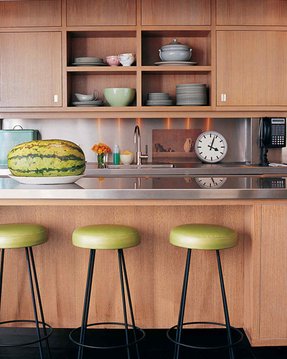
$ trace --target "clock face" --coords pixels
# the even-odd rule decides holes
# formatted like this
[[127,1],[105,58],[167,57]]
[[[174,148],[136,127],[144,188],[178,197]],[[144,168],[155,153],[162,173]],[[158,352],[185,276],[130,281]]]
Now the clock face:
[[196,181],[198,185],[202,188],[219,188],[226,182],[227,178],[225,177],[202,177],[200,178],[195,178]]
[[207,131],[200,134],[197,139],[195,145],[195,152],[197,156],[201,161],[209,163],[216,163],[222,160],[225,156],[227,152],[227,147],[228,149],[227,143],[224,137],[219,133],[215,131]]

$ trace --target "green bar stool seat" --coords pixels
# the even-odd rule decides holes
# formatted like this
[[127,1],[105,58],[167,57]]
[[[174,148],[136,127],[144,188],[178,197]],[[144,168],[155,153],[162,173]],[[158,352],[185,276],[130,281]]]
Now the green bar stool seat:
[[[145,336],[145,332],[140,328],[136,326],[134,317],[126,267],[123,250],[129,248],[139,245],[140,241],[140,236],[138,232],[135,228],[123,225],[105,224],[101,225],[92,225],[81,227],[74,230],[72,237],[72,242],[74,246],[82,248],[89,249],[90,253],[83,310],[81,327],[76,328],[71,331],[69,336],[71,341],[78,346],[78,359],[83,359],[83,348],[96,349],[126,349],[128,359],[131,357],[131,347],[134,346],[137,359],[140,359],[138,344]],[[118,257],[123,313],[124,323],[110,322],[100,322],[88,324],[88,319],[94,269],[96,250],[117,250]],[[124,326],[124,343],[110,346],[101,345],[89,345],[85,343],[86,337],[86,332],[88,327],[95,327],[101,325]],[[128,315],[127,306],[129,310],[131,324],[128,321]]]
[[0,264],[0,306],[1,308],[2,293],[2,289],[4,274],[4,264],[5,250],[10,249],[25,249],[26,258],[32,301],[34,316],[34,320],[12,320],[0,322],[0,325],[11,323],[35,323],[36,337],[32,341],[28,341],[15,344],[5,343],[0,343],[0,357],[1,355],[1,347],[16,347],[25,346],[38,343],[39,349],[39,355],[41,359],[45,358],[42,343],[45,339],[47,346],[49,359],[51,355],[47,338],[52,334],[52,329],[50,325],[45,322],[43,308],[40,293],[39,285],[37,277],[35,262],[32,247],[45,243],[48,239],[48,234],[46,228],[37,224],[0,224],[0,247],[1,251]]
[[[178,359],[179,355],[180,347],[195,349],[228,349],[230,359],[234,359],[234,352],[233,347],[241,342],[243,338],[243,334],[236,328],[230,326],[230,322],[222,270],[219,250],[231,248],[237,245],[237,233],[232,229],[222,226],[206,224],[186,224],[175,227],[171,230],[169,238],[170,243],[175,246],[187,249],[187,255],[182,290],[180,307],[177,325],[169,329],[167,333],[168,338],[175,344],[174,359]],[[225,318],[225,324],[213,322],[184,322],[184,317],[190,267],[191,249],[202,250],[214,250],[216,253],[223,307]],[[182,341],[183,326],[194,325],[195,324],[211,324],[226,327],[227,335],[227,344],[218,346],[201,346],[191,345]],[[231,329],[237,333],[237,340],[232,340]],[[175,329],[175,337],[173,334]]]

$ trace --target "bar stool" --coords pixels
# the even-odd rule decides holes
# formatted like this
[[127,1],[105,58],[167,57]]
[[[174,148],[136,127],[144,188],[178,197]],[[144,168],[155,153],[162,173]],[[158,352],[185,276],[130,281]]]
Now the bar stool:
[[[123,249],[137,246],[140,242],[140,237],[138,231],[131,227],[120,225],[106,224],[108,225],[92,225],[78,228],[73,232],[72,239],[73,246],[90,249],[90,255],[85,294],[83,310],[81,327],[76,328],[71,331],[69,336],[71,341],[78,346],[78,359],[83,359],[83,348],[96,349],[115,349],[126,348],[128,359],[131,356],[130,347],[135,346],[137,359],[140,358],[139,353],[138,342],[142,340],[145,336],[145,332],[134,324],[135,322],[129,285]],[[88,319],[93,275],[94,269],[95,255],[97,250],[117,250],[118,254],[119,271],[123,311],[124,323],[110,322],[101,322],[88,324]],[[118,345],[109,346],[89,345],[85,344],[86,334],[87,328],[101,325],[112,325],[123,326],[125,331],[125,343]],[[131,324],[128,323],[127,304],[127,300],[130,313]],[[130,338],[129,329],[132,329],[132,339]],[[75,338],[75,334],[79,334],[79,338]]]
[[50,358],[50,350],[47,338],[52,334],[52,329],[50,325],[45,322],[44,315],[40,293],[32,247],[45,243],[48,238],[46,228],[40,225],[34,224],[0,224],[0,246],[1,250],[0,267],[0,308],[1,306],[4,265],[4,257],[6,249],[18,249],[25,248],[27,266],[31,293],[34,316],[34,320],[12,320],[0,322],[0,325],[15,323],[35,323],[36,335],[37,339],[16,344],[0,344],[0,347],[20,347],[38,343],[40,359],[44,359],[44,354],[42,341],[46,341],[48,351],[48,355]]
[[[184,248],[187,248],[187,254],[185,270],[183,282],[181,300],[178,320],[178,324],[174,326],[167,331],[167,337],[175,344],[174,359],[179,359],[179,348],[182,347],[196,349],[223,349],[228,348],[230,359],[234,359],[234,352],[233,347],[242,341],[243,335],[238,329],[230,326],[230,322],[221,263],[219,250],[235,247],[237,243],[237,233],[233,230],[223,226],[203,224],[188,224],[175,227],[171,230],[169,240],[172,245]],[[206,250],[215,250],[216,252],[218,270],[222,297],[223,307],[225,318],[225,324],[213,322],[184,322],[184,317],[190,265],[191,251],[193,249]],[[183,327],[189,325],[194,325],[196,324],[213,324],[213,325],[226,327],[227,333],[227,343],[229,344],[218,346],[200,346],[190,345],[181,341]],[[236,341],[232,341],[231,329],[238,334],[238,339]],[[175,328],[176,330],[175,338],[171,333]]]

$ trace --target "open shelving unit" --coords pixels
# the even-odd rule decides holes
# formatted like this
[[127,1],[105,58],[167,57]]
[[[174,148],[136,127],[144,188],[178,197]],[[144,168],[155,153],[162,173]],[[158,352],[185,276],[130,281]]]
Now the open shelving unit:
[[[66,38],[67,59],[64,70],[66,74],[66,106],[69,111],[89,111],[102,113],[113,111],[120,114],[127,111],[145,113],[153,113],[158,112],[159,116],[163,113],[202,111],[210,111],[212,107],[212,100],[210,94],[210,89],[212,85],[212,77],[211,50],[212,44],[211,37],[210,8],[198,6],[195,1],[191,1],[197,7],[197,12],[187,15],[183,7],[181,15],[183,22],[188,21],[189,25],[179,25],[180,17],[172,18],[167,6],[174,6],[163,1],[157,1],[157,5],[164,10],[166,18],[159,21],[153,18],[155,9],[145,0],[138,0],[134,19],[129,18],[129,24],[123,25],[118,25],[118,19],[113,25],[111,17],[109,26],[102,20],[104,25],[80,26],[69,27],[69,23],[76,23],[67,19]],[[74,92],[91,93],[96,89],[103,99],[103,90],[107,87],[132,87],[136,89],[136,99],[132,105],[125,107],[110,107],[106,105],[98,107],[77,108],[72,105],[74,98]],[[198,63],[194,66],[186,65],[169,66],[165,65],[156,66],[155,62],[160,62],[159,49],[176,38],[180,42],[192,48],[192,61]],[[176,85],[183,83],[202,83],[207,85],[208,97],[208,102],[206,106],[176,106]],[[109,55],[113,55],[130,52],[136,54],[136,63],[129,67],[93,66],[72,66],[75,57],[92,56],[103,58]],[[168,92],[174,101],[174,106],[146,106],[147,92]],[[193,4],[184,0],[184,5],[188,7]],[[126,6],[130,5],[131,0],[126,0]],[[207,20],[203,20],[204,25],[200,25],[203,18]],[[122,12],[126,11],[123,5]],[[121,17],[121,13],[116,16]]]

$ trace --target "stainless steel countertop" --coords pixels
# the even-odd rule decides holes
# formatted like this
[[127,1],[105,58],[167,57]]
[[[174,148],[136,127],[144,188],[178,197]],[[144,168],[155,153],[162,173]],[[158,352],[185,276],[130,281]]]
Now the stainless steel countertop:
[[93,176],[88,174],[80,179],[75,183],[63,185],[31,185],[21,184],[14,180],[6,176],[0,177],[0,199],[53,199],[57,200],[66,199],[72,200],[77,199],[91,200],[95,199],[118,200],[132,199],[135,200],[158,199],[185,200],[190,199],[276,199],[287,199],[287,193],[286,178],[283,176],[272,177],[268,175],[261,176],[215,175],[211,176],[207,174],[194,176],[192,175],[163,175],[159,176],[155,175],[143,176],[119,176],[115,177]]
[[152,167],[152,164],[146,164],[141,167],[136,165],[128,166],[109,166],[109,168],[98,169],[96,164],[87,164],[86,175],[109,177],[122,176],[144,176],[149,175],[158,176],[167,175],[169,176],[180,175],[184,176],[189,175],[227,175],[277,175],[279,174],[287,176],[287,167],[280,166],[276,167],[264,167],[257,165],[253,165],[246,163],[227,163],[213,164],[191,163],[180,163],[178,164],[174,164],[174,167],[169,167],[168,163],[165,167],[160,167],[160,165],[156,163],[156,167]]
[[[155,164],[149,163],[142,166],[130,165],[122,165],[118,166],[110,165],[106,168],[98,169],[96,163],[87,163],[85,174],[89,176],[114,177],[121,176],[131,177],[152,175],[153,176],[175,176],[180,175],[184,176],[189,175],[227,175],[287,175],[287,166],[270,167],[272,166],[264,167],[246,163],[230,163],[208,164],[204,164],[197,162],[193,163],[178,163],[171,167],[170,164]],[[8,175],[10,172],[6,166],[0,164],[0,176]]]

